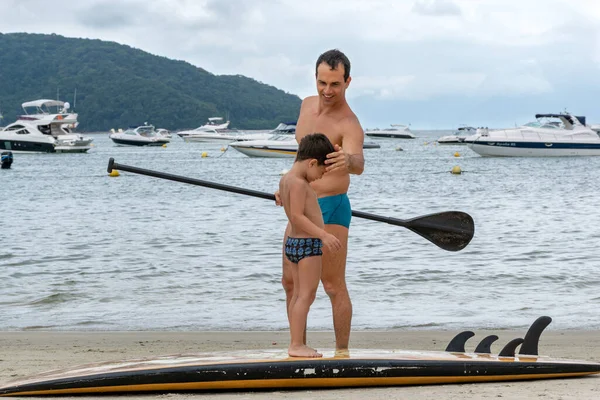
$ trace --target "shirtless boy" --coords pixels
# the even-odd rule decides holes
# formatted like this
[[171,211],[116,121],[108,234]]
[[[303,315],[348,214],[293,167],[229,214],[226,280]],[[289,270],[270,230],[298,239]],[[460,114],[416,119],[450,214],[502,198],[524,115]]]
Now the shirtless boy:
[[325,135],[316,133],[305,136],[300,142],[295,162],[289,172],[280,179],[279,192],[290,227],[289,234],[284,242],[285,256],[291,265],[291,271],[293,278],[293,294],[288,306],[288,313],[291,339],[288,354],[292,357],[323,357],[320,353],[305,344],[304,335],[309,309],[314,300],[321,276],[321,259],[323,246],[332,253],[341,249],[341,242],[334,236],[324,230],[324,223],[316,194],[309,184],[321,178],[326,171],[325,162],[328,154],[334,152],[334,147]]
[[[347,194],[350,183],[350,174],[362,174],[364,167],[363,147],[364,133],[358,119],[347,103],[345,93],[351,81],[350,72],[350,61],[340,50],[330,50],[320,55],[316,63],[316,83],[318,95],[305,98],[302,103],[296,130],[296,138],[299,143],[308,133],[321,132],[334,144],[335,151],[328,155],[327,166],[328,173],[321,179],[311,184],[318,197],[325,225],[325,230],[339,239],[343,249],[334,253],[324,249],[321,279],[325,290],[331,301],[337,350],[348,350],[351,326],[352,306],[346,284],[345,276],[348,236],[351,214],[350,204]],[[283,256],[283,269],[282,284],[286,292],[286,300],[289,304],[294,286],[290,265]],[[276,192],[277,204],[282,205]],[[285,235],[289,235],[289,223]]]

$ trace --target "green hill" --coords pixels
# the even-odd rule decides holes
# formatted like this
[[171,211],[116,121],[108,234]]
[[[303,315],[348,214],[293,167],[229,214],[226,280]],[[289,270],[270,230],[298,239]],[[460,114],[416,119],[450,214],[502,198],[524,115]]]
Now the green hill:
[[214,116],[229,117],[232,127],[243,129],[267,129],[275,127],[280,121],[297,119],[301,101],[299,97],[244,76],[216,75],[188,63],[154,55],[125,45],[98,40],[67,38],[57,35],[16,33],[0,34],[0,110],[4,116],[3,125],[13,122],[21,112],[21,103],[42,98],[55,99],[59,89],[59,99],[74,104],[74,94],[76,89],[75,111],[79,113],[80,131],[101,131],[149,122],[156,126],[173,130],[198,127]]

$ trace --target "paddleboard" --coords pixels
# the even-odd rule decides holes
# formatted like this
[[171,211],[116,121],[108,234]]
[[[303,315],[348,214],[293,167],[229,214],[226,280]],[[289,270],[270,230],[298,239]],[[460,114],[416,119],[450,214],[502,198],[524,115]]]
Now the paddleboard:
[[196,391],[353,387],[386,386],[487,382],[577,377],[600,373],[600,363],[519,355],[504,357],[491,354],[354,349],[348,354],[337,354],[332,350],[325,350],[323,359],[289,358],[284,350],[271,350],[236,352],[222,352],[167,356],[154,358],[84,365],[73,369],[49,372],[15,382],[0,388],[0,396],[30,396],[73,394]]
[[[344,352],[325,350],[323,358],[289,358],[285,350],[269,350],[203,353],[91,364],[64,370],[52,371],[13,382],[0,388],[0,396],[30,396],[76,394],[161,392],[270,389],[331,388],[489,382],[579,377],[600,373],[600,363],[537,356],[540,335],[551,321],[551,317],[543,316],[534,321],[524,337],[510,340],[497,355],[491,355],[491,346],[499,337],[491,334],[481,340],[473,353],[465,353],[465,342],[476,334],[471,331],[459,332],[448,344],[445,352],[356,349]],[[520,352],[516,355],[516,350],[520,345]]]

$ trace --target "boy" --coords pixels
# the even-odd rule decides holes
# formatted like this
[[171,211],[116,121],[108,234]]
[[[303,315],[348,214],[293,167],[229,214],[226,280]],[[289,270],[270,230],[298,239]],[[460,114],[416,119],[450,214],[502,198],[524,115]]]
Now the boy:
[[333,253],[341,248],[341,242],[334,236],[324,231],[324,222],[316,194],[309,183],[321,178],[326,170],[325,161],[329,153],[335,152],[334,147],[326,136],[320,133],[306,135],[300,142],[296,158],[291,170],[280,179],[279,192],[291,229],[285,241],[285,255],[292,264],[292,271],[294,288],[288,311],[291,340],[288,353],[291,357],[323,357],[320,353],[304,344],[304,336],[309,308],[314,300],[321,276],[322,247],[324,246]]

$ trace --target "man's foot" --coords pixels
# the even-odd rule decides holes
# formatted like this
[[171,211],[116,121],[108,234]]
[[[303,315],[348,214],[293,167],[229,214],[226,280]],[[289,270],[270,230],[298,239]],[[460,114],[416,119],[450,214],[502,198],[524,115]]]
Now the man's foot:
[[334,358],[350,358],[350,354],[349,349],[336,349],[335,351]]
[[319,353],[314,349],[305,345],[301,345],[299,346],[290,346],[288,350],[288,353],[290,357],[300,357],[315,358],[319,358],[323,356],[321,353]]

